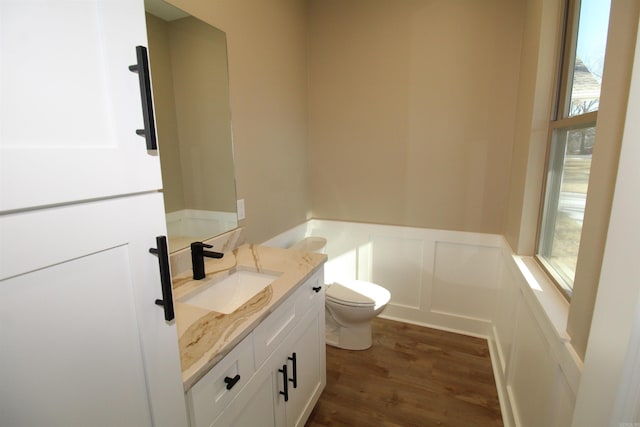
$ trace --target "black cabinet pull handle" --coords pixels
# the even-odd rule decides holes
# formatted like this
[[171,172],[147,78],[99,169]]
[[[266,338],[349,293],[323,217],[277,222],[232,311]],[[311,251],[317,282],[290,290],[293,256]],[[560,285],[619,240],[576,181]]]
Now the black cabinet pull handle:
[[277,371],[283,374],[283,383],[284,391],[280,391],[279,394],[284,396],[284,401],[287,402],[289,397],[288,392],[288,381],[287,366],[285,363],[282,368]]
[[316,293],[321,292],[319,291],[323,288],[320,286],[316,286],[318,287],[312,287],[312,290],[316,292]]
[[297,353],[293,352],[291,357],[288,357],[288,360],[290,360],[294,363],[292,363],[293,378],[289,379],[293,384],[293,389],[297,388],[297,359],[296,354]]
[[165,307],[164,308],[165,321],[170,321],[174,319],[174,310],[172,294],[172,284],[171,280],[169,258],[166,236],[158,236],[156,239],[157,248],[150,248],[149,252],[153,254],[158,255],[158,259],[160,272],[162,293],[162,299],[156,299],[154,304]]
[[140,129],[136,130],[136,134],[145,137],[146,141],[147,150],[157,150],[156,134],[154,116],[150,76],[147,49],[143,46],[136,46],[137,64],[129,66],[129,70],[138,74],[139,78],[140,91],[143,111],[144,129]]
[[240,379],[241,378],[239,374],[238,374],[234,376],[236,377],[230,378],[232,377],[226,377],[224,378],[224,382],[227,384],[226,387],[227,390],[231,390]]

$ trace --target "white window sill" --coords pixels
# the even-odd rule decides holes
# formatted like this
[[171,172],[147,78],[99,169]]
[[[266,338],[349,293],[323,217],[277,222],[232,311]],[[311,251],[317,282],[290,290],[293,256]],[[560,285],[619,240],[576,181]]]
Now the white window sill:
[[512,255],[515,264],[525,280],[531,292],[524,292],[533,296],[539,307],[546,316],[546,322],[555,333],[556,337],[564,342],[570,342],[570,337],[566,330],[570,304],[543,270],[538,264],[533,257]]

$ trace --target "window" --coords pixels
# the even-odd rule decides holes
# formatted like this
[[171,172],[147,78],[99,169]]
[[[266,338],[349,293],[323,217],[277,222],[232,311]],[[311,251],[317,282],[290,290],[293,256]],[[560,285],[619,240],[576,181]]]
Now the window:
[[595,135],[610,8],[610,0],[569,0],[564,41],[564,49],[554,116],[550,124],[550,137],[547,161],[547,169],[538,242],[537,257],[568,298],[572,292],[582,228]]

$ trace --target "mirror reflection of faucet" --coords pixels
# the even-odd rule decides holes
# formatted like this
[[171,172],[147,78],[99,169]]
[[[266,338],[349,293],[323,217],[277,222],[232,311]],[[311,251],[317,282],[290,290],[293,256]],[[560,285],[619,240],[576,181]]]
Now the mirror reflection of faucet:
[[204,257],[217,258],[222,258],[225,254],[218,252],[205,250],[205,248],[211,248],[214,246],[201,242],[192,242],[191,245],[191,254],[192,260],[193,280],[199,280],[203,279],[206,275],[204,263]]

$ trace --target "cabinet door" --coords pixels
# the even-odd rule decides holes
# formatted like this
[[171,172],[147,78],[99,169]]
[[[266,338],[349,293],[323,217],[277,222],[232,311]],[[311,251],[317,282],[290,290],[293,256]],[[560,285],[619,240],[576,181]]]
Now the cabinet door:
[[287,427],[296,426],[303,426],[316,403],[326,383],[326,364],[324,338],[324,311],[315,309],[306,316],[300,328],[300,333],[294,336],[294,344],[285,346],[291,349],[287,357],[288,369],[291,373],[290,378],[294,378],[294,358],[295,360],[295,371],[296,387],[293,389],[290,382],[289,400],[286,404],[286,423]]
[[[250,384],[254,371],[252,337],[247,337],[234,348],[195,384],[187,391],[187,397],[189,416],[192,427],[208,427],[225,409],[244,388]],[[237,375],[238,379],[230,389],[225,378],[234,379]]]
[[175,324],[164,322],[163,309],[154,303],[161,295],[157,258],[147,251],[156,244],[154,236],[165,231],[162,215],[156,214],[163,208],[160,192],[111,200],[0,215],[0,355],[0,426],[185,426],[186,419]]
[[215,422],[214,427],[247,427],[251,426],[270,427],[277,427],[275,409],[273,404],[274,400],[274,387],[272,374],[255,378],[250,388],[245,388],[242,395],[237,398],[223,413]]
[[143,0],[1,0],[0,5],[0,123],[0,212],[146,191],[161,188],[161,177],[157,151],[147,151],[144,138],[137,135],[135,130],[144,128],[138,75],[128,69],[137,62],[135,46],[147,44]]

